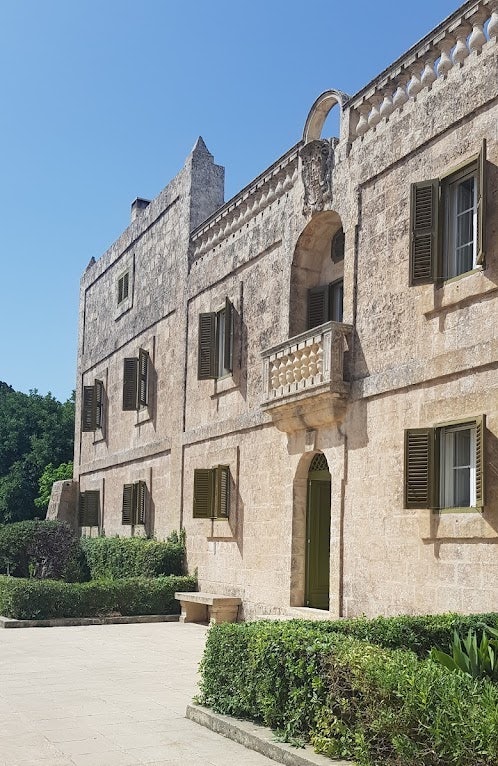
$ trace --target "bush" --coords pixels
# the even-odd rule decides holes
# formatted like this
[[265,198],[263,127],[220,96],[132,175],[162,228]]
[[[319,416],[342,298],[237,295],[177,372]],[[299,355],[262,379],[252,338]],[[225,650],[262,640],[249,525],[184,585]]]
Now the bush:
[[255,720],[283,732],[286,739],[310,739],[319,751],[331,757],[353,758],[361,766],[420,766],[495,766],[498,758],[498,689],[488,682],[450,673],[430,660],[419,660],[413,652],[385,649],[351,637],[325,630],[317,624],[263,623],[214,626],[210,629],[201,668],[201,701],[219,712]]
[[178,614],[181,606],[174,598],[175,591],[191,591],[196,589],[196,578],[188,576],[171,576],[155,578],[130,578],[119,580],[101,580],[82,583],[67,583],[63,581],[24,579],[0,576],[0,614],[15,619],[47,619],[65,617],[92,617],[113,614],[127,615],[158,614]]
[[74,567],[78,557],[79,543],[72,529],[65,522],[51,521],[30,520],[0,526],[0,568],[16,577],[30,577],[58,579],[64,577],[67,569]]
[[163,542],[142,538],[101,538],[82,538],[81,543],[90,573],[91,579],[99,579],[104,578],[117,579],[141,576],[151,578],[171,574],[180,575],[184,573],[185,548],[181,541],[173,542]]

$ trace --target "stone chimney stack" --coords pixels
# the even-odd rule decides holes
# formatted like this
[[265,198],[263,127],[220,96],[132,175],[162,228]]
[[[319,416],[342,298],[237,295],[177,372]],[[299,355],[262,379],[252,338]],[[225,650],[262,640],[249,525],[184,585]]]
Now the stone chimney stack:
[[131,203],[131,222],[134,222],[144,209],[150,204],[150,200],[138,197]]

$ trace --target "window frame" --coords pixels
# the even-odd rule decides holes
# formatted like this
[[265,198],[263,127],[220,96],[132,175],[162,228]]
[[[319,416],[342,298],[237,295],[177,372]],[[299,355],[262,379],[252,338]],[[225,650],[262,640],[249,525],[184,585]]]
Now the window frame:
[[[311,330],[329,321],[336,321],[341,323],[343,320],[343,309],[344,279],[340,278],[324,285],[320,285],[308,289],[307,304],[307,330]],[[335,294],[340,286],[341,290],[341,302],[339,314],[341,319],[334,319],[334,315],[337,307]]]
[[78,507],[78,527],[99,527],[100,505],[100,492],[97,490],[86,490],[80,493]]
[[[429,508],[441,513],[450,512],[482,512],[485,505],[485,415],[481,415],[437,424],[431,427],[405,430],[404,466],[404,508]],[[446,435],[468,429],[471,433],[471,448],[469,472],[469,490],[470,506],[454,505],[447,487],[449,476],[449,458],[447,454]]]
[[216,519],[228,519],[230,512],[231,480],[230,467],[226,465],[218,465],[210,469],[194,468],[193,507],[193,518]]
[[123,484],[121,522],[122,526],[141,526],[146,524],[147,512],[147,504],[146,499],[147,489],[145,480],[141,480],[131,483]]
[[[486,194],[486,139],[483,139],[481,150],[477,153],[438,178],[412,183],[410,190],[410,258],[409,281],[410,286],[431,283],[442,283],[461,278],[479,268],[485,268]],[[472,268],[460,272],[454,263],[452,269],[447,268],[450,261],[456,262],[456,255],[451,245],[456,224],[456,215],[452,198],[459,185],[470,177],[474,177],[473,232],[473,249]]]
[[99,379],[95,379],[93,385],[89,386],[83,386],[81,413],[81,428],[82,432],[93,432],[103,428],[104,418],[104,385],[103,381]]
[[227,377],[233,373],[234,325],[234,306],[230,300],[226,297],[224,306],[215,311],[199,314],[198,333],[198,363],[197,380],[217,380]]
[[126,357],[123,361],[123,374],[122,407],[122,411],[139,411],[149,406],[150,398],[149,386],[150,380],[150,355],[148,351],[139,347],[138,357]]
[[129,267],[121,273],[118,277],[117,282],[117,306],[119,307],[129,298],[130,292],[130,269]]

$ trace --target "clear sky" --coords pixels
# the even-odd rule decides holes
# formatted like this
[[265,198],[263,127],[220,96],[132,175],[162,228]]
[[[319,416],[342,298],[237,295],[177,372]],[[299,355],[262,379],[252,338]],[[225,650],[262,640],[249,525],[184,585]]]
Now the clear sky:
[[202,135],[216,162],[225,166],[227,200],[300,139],[308,111],[320,92],[333,87],[353,94],[456,8],[454,0],[418,0],[416,5],[390,0],[327,0],[254,0],[244,3],[227,0],[0,0],[0,81],[1,85],[0,156],[0,378],[22,392],[35,388],[65,401],[75,386],[79,279],[91,257],[98,258],[129,223],[130,203],[138,196],[153,199],[181,167],[198,135]]

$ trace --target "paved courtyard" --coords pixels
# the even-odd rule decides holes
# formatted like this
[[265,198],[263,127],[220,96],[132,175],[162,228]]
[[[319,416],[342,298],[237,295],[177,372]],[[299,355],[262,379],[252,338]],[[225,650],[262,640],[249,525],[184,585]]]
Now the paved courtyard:
[[183,718],[186,708],[196,691],[197,667],[203,650],[206,628],[200,625],[172,623],[0,630],[0,766],[132,766],[138,764],[165,766],[270,766],[274,762]]

